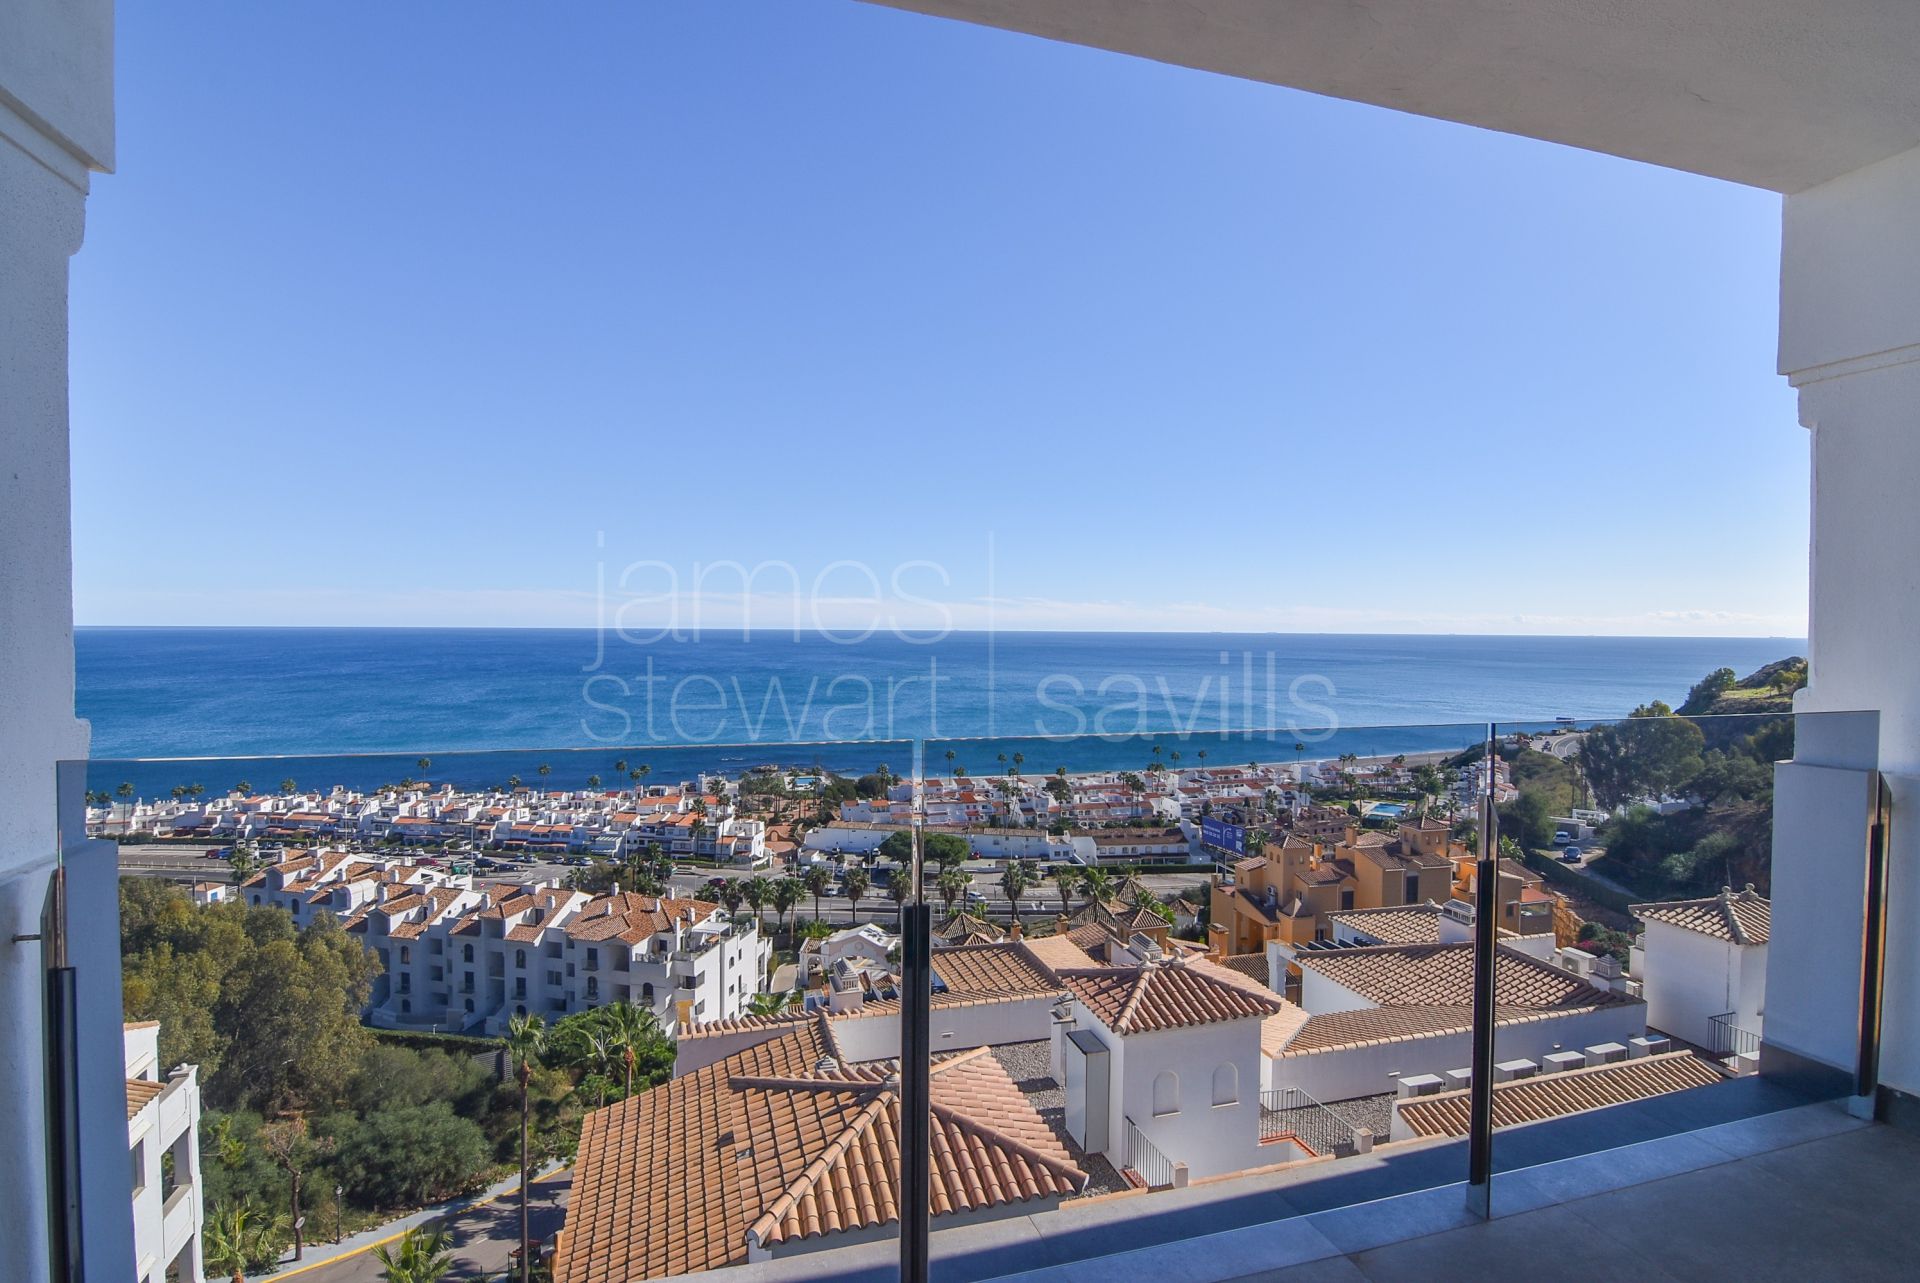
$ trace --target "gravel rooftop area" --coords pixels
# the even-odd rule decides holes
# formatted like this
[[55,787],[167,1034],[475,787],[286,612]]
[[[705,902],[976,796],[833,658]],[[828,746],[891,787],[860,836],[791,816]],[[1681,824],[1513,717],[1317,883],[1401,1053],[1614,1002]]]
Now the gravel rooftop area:
[[991,1052],[1068,1151],[1076,1164],[1089,1174],[1088,1186],[1079,1197],[1123,1191],[1131,1187],[1102,1156],[1084,1154],[1066,1131],[1064,1121],[1065,1091],[1049,1074],[1050,1045],[1046,1040],[993,1046]]
[[1378,1143],[1390,1138],[1394,1095],[1387,1093],[1328,1103],[1326,1108],[1356,1128],[1366,1128],[1372,1131]]

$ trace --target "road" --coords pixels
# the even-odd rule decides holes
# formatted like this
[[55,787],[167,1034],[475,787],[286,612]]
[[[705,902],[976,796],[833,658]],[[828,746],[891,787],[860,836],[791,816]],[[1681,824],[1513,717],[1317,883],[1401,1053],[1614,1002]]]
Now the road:
[[[440,1223],[454,1239],[455,1264],[449,1280],[502,1279],[513,1263],[511,1254],[518,1248],[518,1191]],[[276,1280],[297,1277],[303,1283],[381,1283],[381,1268],[376,1253],[370,1249],[347,1258],[309,1266],[291,1266],[272,1277]],[[537,1241],[547,1240],[561,1227],[571,1178],[564,1172],[545,1180],[536,1180],[530,1187],[530,1232]]]

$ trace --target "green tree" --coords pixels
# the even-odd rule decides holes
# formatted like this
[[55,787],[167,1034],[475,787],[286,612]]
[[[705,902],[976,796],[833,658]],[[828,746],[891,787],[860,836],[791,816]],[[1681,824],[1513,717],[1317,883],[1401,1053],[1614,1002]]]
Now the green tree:
[[768,878],[757,875],[746,880],[742,890],[742,895],[745,902],[753,911],[757,924],[760,920],[763,907],[772,901],[772,883]]
[[812,897],[815,910],[815,920],[822,920],[821,899],[832,886],[832,871],[824,863],[816,863],[807,869],[801,880],[806,890]]
[[[382,1268],[381,1279],[389,1283],[441,1283],[450,1275],[454,1260],[451,1239],[444,1230],[416,1226],[405,1230],[397,1241],[377,1248],[375,1254]],[[527,1277],[523,1248],[523,1280]]]
[[1111,874],[1107,869],[1092,865],[1081,870],[1077,880],[1079,888],[1088,903],[1104,903],[1111,898],[1113,887]]
[[342,1127],[334,1169],[340,1181],[373,1207],[394,1208],[423,1205],[455,1196],[479,1186],[484,1177],[491,1149],[478,1123],[456,1114],[450,1101],[385,1108]]
[[773,881],[769,897],[776,913],[776,930],[785,930],[787,917],[803,896],[805,889],[800,880],[792,877],[781,877]]
[[232,1274],[232,1283],[243,1283],[246,1272],[268,1269],[277,1264],[286,1230],[284,1218],[248,1203],[215,1207],[207,1217],[202,1232],[203,1259],[208,1269]]
[[279,785],[279,791],[284,795],[291,795],[297,791],[297,784],[295,780],[291,778],[284,778]]
[[1035,874],[1021,860],[1013,859],[1008,861],[1001,878],[1001,886],[1009,900],[1012,922],[1019,923],[1019,900],[1035,883]]
[[857,923],[859,901],[870,888],[870,876],[864,868],[856,865],[846,871],[843,877],[843,883],[846,895],[849,900],[852,920]]
[[924,857],[928,863],[937,865],[942,869],[962,865],[972,854],[966,838],[950,833],[933,833],[924,835],[922,845]]
[[964,870],[955,865],[941,868],[936,883],[938,893],[950,915],[954,902],[971,886],[971,879]]
[[529,1216],[529,1085],[533,1062],[545,1047],[547,1030],[544,1022],[537,1017],[517,1015],[510,1020],[503,1041],[504,1048],[513,1061],[520,1090],[521,1109],[519,1155],[520,1171],[519,1194],[520,1268],[521,1283],[530,1283],[531,1262]]
[[1061,914],[1067,914],[1071,908],[1071,898],[1080,883],[1080,866],[1062,862],[1053,866],[1048,876],[1053,883],[1061,901]]
[[1503,838],[1510,835],[1521,847],[1530,850],[1542,849],[1551,845],[1554,830],[1546,802],[1538,793],[1522,792],[1513,800],[1500,808],[1500,828]]
[[879,847],[879,856],[891,862],[903,866],[911,862],[913,855],[913,838],[910,830],[902,829],[891,832]]
[[1656,703],[1636,709],[1627,721],[1595,727],[1584,736],[1578,763],[1595,796],[1608,808],[1643,799],[1653,800],[1681,793],[1701,769],[1704,736],[1697,724],[1671,715],[1664,704]]

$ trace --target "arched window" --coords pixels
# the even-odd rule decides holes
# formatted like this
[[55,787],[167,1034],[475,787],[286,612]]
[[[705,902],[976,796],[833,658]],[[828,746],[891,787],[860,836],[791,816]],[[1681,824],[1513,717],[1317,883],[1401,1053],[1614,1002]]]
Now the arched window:
[[1238,1067],[1229,1061],[1219,1065],[1212,1073],[1212,1104],[1216,1106],[1231,1105],[1238,1102]]
[[1154,1116],[1160,1116],[1176,1114],[1180,1111],[1179,1094],[1179,1082],[1176,1074],[1171,1070],[1162,1072],[1154,1079],[1152,1091],[1152,1104]]
[[402,945],[400,949],[400,960],[402,964],[410,963],[410,946]]
[[474,950],[472,944],[468,943],[463,946],[463,958],[465,962],[471,963],[474,959]]
[[411,1004],[410,999],[402,999],[401,1008],[403,1014],[411,1012]]
[[642,984],[642,999],[650,1004],[654,998],[654,987],[651,982]]
[[473,999],[469,998],[464,1001],[464,1008],[467,1013],[473,1013],[475,1006]]
[[258,893],[254,893],[251,898],[251,901],[254,906],[259,906],[262,902],[262,896]]
[[517,1014],[523,1017],[528,1013],[523,1003],[516,1006],[516,1014]]
[[523,970],[526,966],[526,953],[524,949],[516,949],[515,960],[515,967]]

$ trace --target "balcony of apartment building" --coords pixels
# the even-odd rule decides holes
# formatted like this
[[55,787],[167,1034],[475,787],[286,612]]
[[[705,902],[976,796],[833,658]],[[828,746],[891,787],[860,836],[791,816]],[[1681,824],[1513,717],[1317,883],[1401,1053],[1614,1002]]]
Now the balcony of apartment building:
[[[1475,1021],[1466,1095],[1437,1092],[1430,1134],[1357,1152],[929,1233],[915,1212],[900,1241],[750,1264],[751,1277],[889,1276],[1000,1277],[1352,1278],[1534,1276],[1549,1249],[1584,1273],[1726,1277],[1899,1277],[1920,1248],[1912,1216],[1920,1043],[1920,825],[1899,823],[1920,773],[1920,595],[1910,571],[1920,548],[1920,85],[1920,9],[1899,0],[1690,0],[1612,5],[1425,0],[1043,4],[980,0],[893,0],[893,6],[1540,139],[1780,192],[1784,203],[1779,370],[1797,391],[1813,464],[1808,684],[1792,758],[1775,767],[1773,921],[1765,1027],[1726,1032],[1757,1037],[1758,1072],[1566,1117],[1527,1117],[1522,1096],[1489,1082],[1493,1066],[1575,1051],[1500,1058],[1491,1002]],[[112,853],[84,839],[80,777],[63,779],[55,764],[87,758],[87,728],[74,717],[66,331],[68,259],[80,249],[88,186],[114,165],[110,2],[0,6],[0,280],[0,349],[8,416],[0,569],[0,709],[0,1022],[9,1030],[8,1091],[0,1097],[0,1155],[11,1178],[0,1196],[0,1277],[118,1282],[133,1276]],[[1464,1133],[1443,1108],[1465,1105]]]

